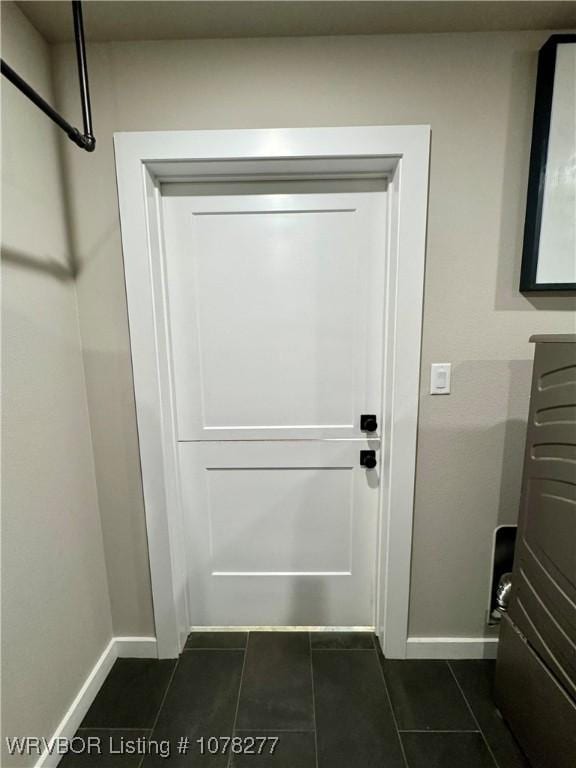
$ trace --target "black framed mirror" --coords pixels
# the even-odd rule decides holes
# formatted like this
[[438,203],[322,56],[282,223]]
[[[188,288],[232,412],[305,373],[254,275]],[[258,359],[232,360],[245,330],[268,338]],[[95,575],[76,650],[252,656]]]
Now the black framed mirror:
[[576,291],[576,33],[551,36],[539,53],[532,137],[520,288],[522,293],[559,291],[564,292]]

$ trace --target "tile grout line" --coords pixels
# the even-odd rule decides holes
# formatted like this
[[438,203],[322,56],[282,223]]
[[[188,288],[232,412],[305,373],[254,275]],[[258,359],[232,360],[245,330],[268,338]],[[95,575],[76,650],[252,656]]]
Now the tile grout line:
[[482,732],[478,729],[399,729],[399,733],[418,733],[435,734],[440,733],[444,734],[455,733],[478,733]]
[[[247,656],[250,639],[250,632],[248,632],[244,649],[244,653],[242,666],[238,690],[238,694],[232,729],[231,738],[234,738],[238,717],[241,695]],[[233,753],[230,749],[226,766],[230,768],[232,763]]]
[[407,758],[404,746],[390,694],[384,672],[383,663],[384,657],[383,653],[377,644],[377,639],[375,633],[373,637],[374,651],[378,666],[380,670],[382,680],[384,688],[389,705],[393,721],[395,727],[403,758],[406,768],[409,768],[409,764]]
[[296,729],[286,729],[276,728],[272,729],[258,728],[244,728],[240,729],[236,728],[234,733],[314,733],[313,729],[300,728]]
[[188,653],[199,651],[245,651],[245,647],[237,647],[239,648],[227,647],[222,648],[220,647],[198,647],[184,648],[181,654]]
[[311,684],[314,731],[315,755],[315,764],[316,768],[319,768],[318,736],[317,731],[316,713],[315,692],[314,680],[313,657],[311,633],[308,632],[310,663]]
[[459,682],[450,662],[446,660],[446,663],[459,690],[479,731],[496,768],[500,768],[499,764],[491,748],[470,704],[462,687]]
[[335,647],[333,648],[329,648],[313,647],[314,652],[370,652],[374,652],[374,648],[339,648]]
[[[163,696],[160,703],[156,716],[149,733],[150,739],[153,734],[159,720],[161,712],[167,697],[174,678],[175,674],[180,662],[182,655],[180,655],[177,659],[171,674]],[[142,766],[146,757],[145,753],[138,764],[138,768],[142,768]]]
[[130,731],[139,732],[144,731],[150,734],[152,729],[149,727],[141,727],[143,728],[133,727],[126,728],[120,727],[103,727],[94,726],[90,727],[79,727],[76,732],[83,731],[113,731],[132,732]]

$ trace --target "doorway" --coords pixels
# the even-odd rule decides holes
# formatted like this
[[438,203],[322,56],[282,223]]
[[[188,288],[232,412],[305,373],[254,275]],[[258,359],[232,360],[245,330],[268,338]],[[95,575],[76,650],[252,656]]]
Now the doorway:
[[117,134],[115,140],[136,399],[159,657],[177,656],[191,627],[375,628],[388,656],[404,656],[407,631],[429,137],[427,126],[388,128],[315,129]]

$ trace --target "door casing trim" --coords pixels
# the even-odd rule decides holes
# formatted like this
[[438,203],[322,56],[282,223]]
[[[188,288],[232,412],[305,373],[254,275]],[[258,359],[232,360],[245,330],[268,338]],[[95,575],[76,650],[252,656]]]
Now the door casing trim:
[[190,626],[186,584],[187,570],[183,542],[183,512],[180,500],[170,348],[170,331],[166,312],[160,184],[171,181],[232,181],[268,178],[388,178],[388,255],[382,403],[382,472],[379,509],[375,628],[387,658],[406,658],[407,649],[422,324],[430,136],[429,125],[402,126],[149,132],[123,132],[114,134],[115,155],[139,442],[158,658],[174,658],[181,652]]

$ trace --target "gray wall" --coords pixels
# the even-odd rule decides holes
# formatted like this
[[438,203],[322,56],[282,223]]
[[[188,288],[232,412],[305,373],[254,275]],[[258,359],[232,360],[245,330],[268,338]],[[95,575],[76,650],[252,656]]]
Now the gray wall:
[[[575,302],[560,298],[526,299],[517,292],[537,51],[548,33],[491,33],[102,44],[90,45],[89,58],[98,148],[94,157],[66,148],[74,242],[80,265],[78,292],[92,430],[115,631],[126,635],[152,632],[149,586],[112,146],[112,132],[134,130],[431,123],[433,132],[425,300],[423,360],[410,620],[412,636],[482,636],[493,527],[516,519],[532,351],[527,338],[533,333],[573,331]],[[53,52],[60,105],[68,114],[79,114],[73,51],[65,44]],[[431,398],[427,393],[430,362],[454,362],[453,395]]]
[[[2,736],[51,736],[111,637],[112,628],[88,416],[74,280],[74,259],[69,244],[59,153],[59,134],[49,121],[4,79],[2,83],[2,292],[3,395],[2,646]],[[13,4],[2,2],[2,55],[47,98],[52,100],[49,51],[45,43]],[[0,765],[35,765],[37,758],[11,758],[3,751]]]

